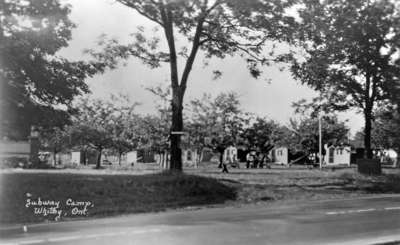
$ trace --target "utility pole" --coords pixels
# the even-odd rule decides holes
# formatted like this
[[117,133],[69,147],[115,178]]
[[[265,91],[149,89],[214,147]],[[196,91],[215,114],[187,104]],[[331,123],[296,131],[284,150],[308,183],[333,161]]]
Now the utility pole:
[[323,158],[322,157],[322,115],[321,110],[318,117],[319,131],[319,161],[320,169],[322,169]]

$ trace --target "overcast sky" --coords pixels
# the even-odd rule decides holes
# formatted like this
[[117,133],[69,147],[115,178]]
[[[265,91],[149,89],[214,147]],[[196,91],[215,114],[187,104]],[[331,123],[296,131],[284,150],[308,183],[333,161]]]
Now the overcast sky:
[[[216,95],[221,92],[234,91],[238,92],[243,109],[278,121],[285,124],[294,116],[291,104],[303,98],[311,98],[317,95],[314,91],[304,86],[292,79],[288,71],[281,71],[275,66],[267,67],[263,70],[264,78],[269,78],[269,83],[264,79],[255,79],[250,76],[245,64],[239,57],[227,58],[223,60],[213,60],[205,69],[200,55],[194,65],[188,83],[188,88],[185,97],[185,102],[193,98],[200,98],[204,92]],[[132,10],[111,0],[64,0],[72,5],[71,19],[77,26],[73,32],[72,40],[69,47],[61,51],[60,55],[73,59],[83,59],[82,50],[93,46],[100,35],[104,33],[124,41],[128,41],[130,33],[134,32],[139,25],[151,29],[153,24],[137,14]],[[88,82],[94,97],[108,98],[110,93],[126,93],[134,100],[143,104],[137,109],[142,113],[155,113],[155,97],[144,88],[162,83],[168,85],[169,71],[167,66],[152,70],[133,58],[128,61],[126,66],[122,66],[118,69],[90,78]],[[351,128],[353,133],[362,127],[363,123],[362,117],[353,113],[341,113],[340,120],[349,119],[348,124]],[[221,70],[224,75],[218,80],[212,80],[212,72],[215,68]]]

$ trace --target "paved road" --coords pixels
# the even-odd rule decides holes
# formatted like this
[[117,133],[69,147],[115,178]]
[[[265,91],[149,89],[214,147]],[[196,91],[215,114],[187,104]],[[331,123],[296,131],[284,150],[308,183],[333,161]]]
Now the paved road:
[[400,240],[400,196],[383,196],[379,197],[313,202],[271,208],[254,205],[249,206],[203,209],[192,211],[179,211],[151,214],[128,215],[121,217],[54,223],[28,226],[28,232],[23,232],[21,227],[0,229],[0,244],[110,244],[114,245],[121,244],[199,244],[203,245],[214,244],[358,244],[370,244]]

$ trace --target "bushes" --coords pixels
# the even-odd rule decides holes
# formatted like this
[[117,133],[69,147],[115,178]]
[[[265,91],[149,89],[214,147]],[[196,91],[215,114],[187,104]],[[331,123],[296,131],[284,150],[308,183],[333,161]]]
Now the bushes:
[[39,161],[38,164],[32,164],[27,157],[6,157],[1,159],[1,164],[0,168],[3,169],[12,168],[16,168],[35,169],[52,169],[55,168],[51,165],[46,162],[48,161]]
[[28,159],[25,157],[7,157],[1,159],[1,168],[24,168],[28,167],[29,163]]

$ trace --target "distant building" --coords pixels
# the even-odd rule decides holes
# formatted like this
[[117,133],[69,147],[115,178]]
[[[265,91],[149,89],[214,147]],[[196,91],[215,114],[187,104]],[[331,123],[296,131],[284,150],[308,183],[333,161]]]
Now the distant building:
[[39,155],[39,145],[40,147],[38,131],[32,126],[30,138],[29,136],[27,141],[11,141],[6,138],[0,139],[0,162],[2,166],[8,167],[12,167],[23,166],[27,164],[36,164],[40,162]]
[[[199,162],[203,161],[202,160],[203,155],[199,155],[198,150],[194,148],[184,148],[183,150],[182,148],[181,156],[183,167],[197,167]],[[168,151],[165,151],[155,154],[155,162],[160,165],[161,168],[167,169],[169,168],[170,160],[170,155]]]
[[289,164],[289,149],[286,147],[275,147],[269,152],[269,156],[268,156],[271,161],[276,164],[286,165]]
[[228,146],[224,151],[223,157],[223,161],[229,163],[237,162],[238,160],[237,155],[238,157],[238,152],[237,148],[233,146]]
[[0,153],[1,158],[14,157],[19,157],[29,159],[31,151],[31,145],[29,141],[17,141],[19,142],[2,140],[0,142]]
[[161,167],[159,168],[165,169],[169,169],[170,160],[170,156],[169,152],[164,150],[159,152],[154,155],[155,162]]
[[140,162],[147,163],[151,163],[156,161],[155,157],[157,153],[154,151],[150,149],[139,149],[137,153],[137,157]]
[[202,160],[200,159],[199,158],[198,152],[196,149],[192,148],[185,148],[187,149],[182,149],[182,163],[186,166],[190,167],[192,166],[197,167],[198,162]]
[[129,151],[131,152],[127,152],[126,155],[126,163],[129,165],[134,165],[136,164],[138,159],[137,158],[137,151]]
[[337,146],[333,145],[327,146],[329,145],[325,144],[324,147],[326,153],[324,156],[324,162],[326,166],[335,165],[345,165],[350,166],[351,162],[351,158],[352,150],[350,146]]
[[83,162],[82,155],[80,151],[75,151],[71,152],[71,164],[75,165],[79,165]]

